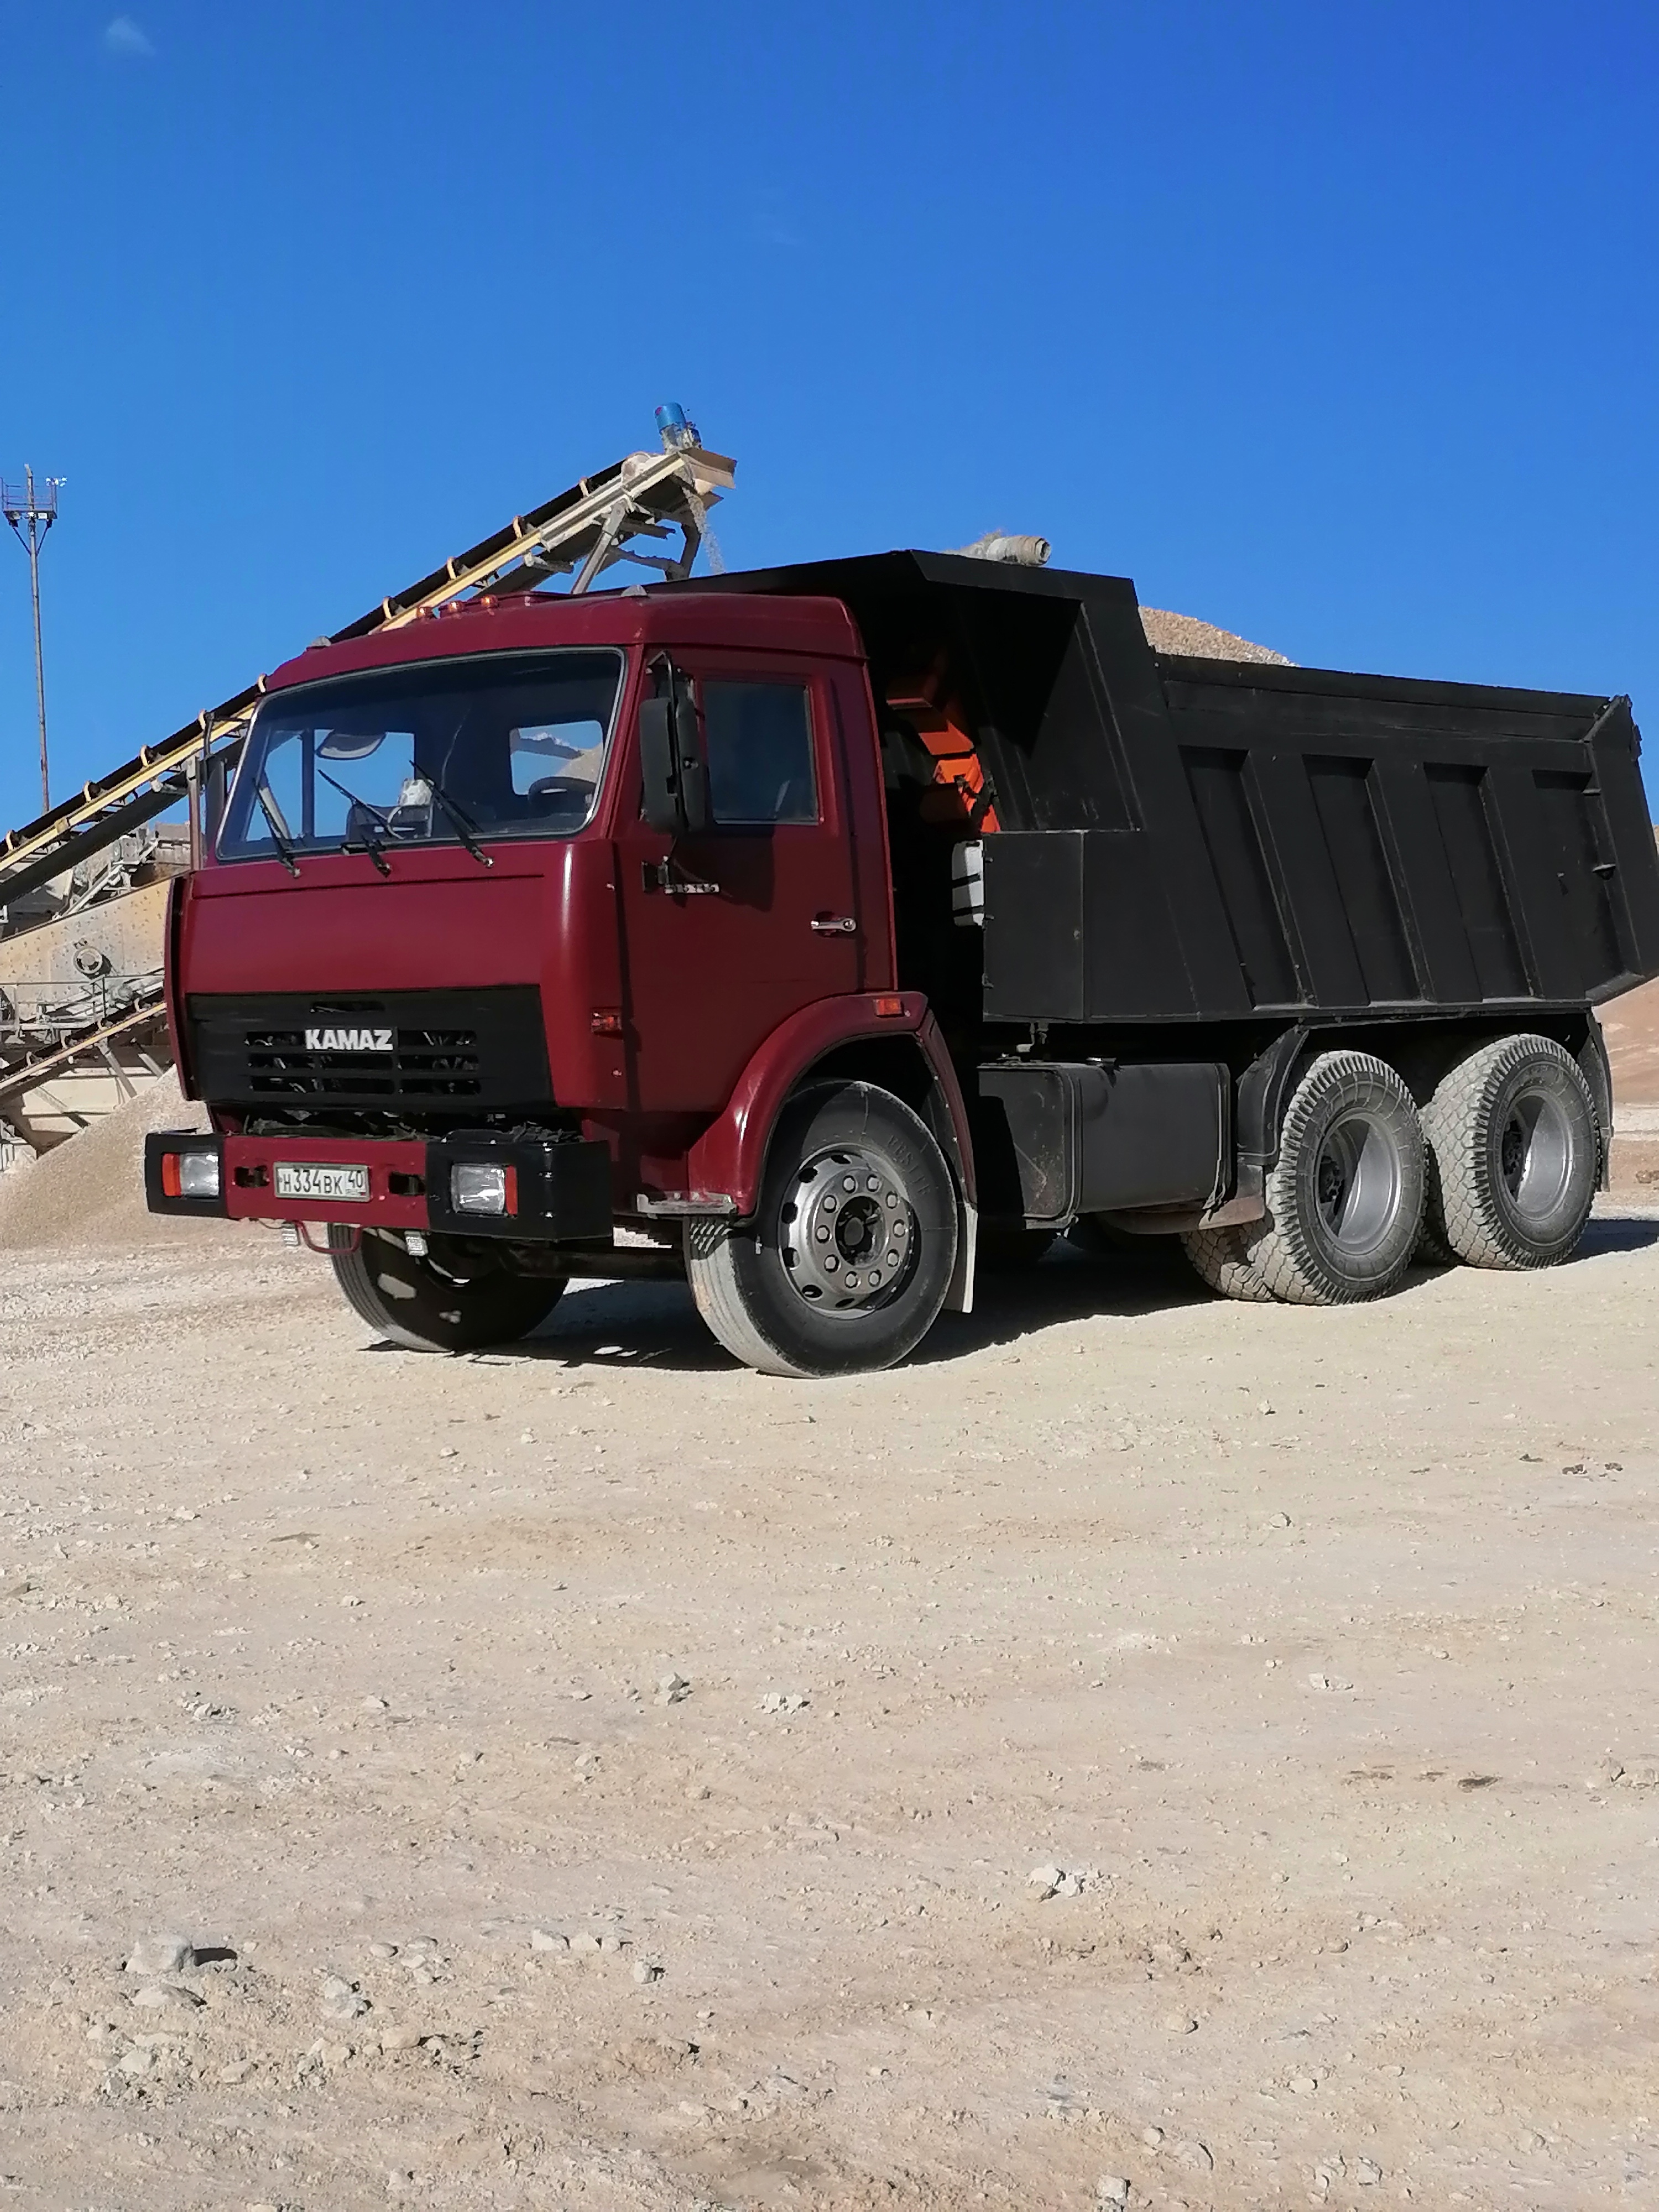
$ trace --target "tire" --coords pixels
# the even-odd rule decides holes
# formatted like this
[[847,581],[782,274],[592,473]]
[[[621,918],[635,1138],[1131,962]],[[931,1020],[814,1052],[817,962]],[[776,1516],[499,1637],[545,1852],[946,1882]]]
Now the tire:
[[956,1261],[958,1215],[955,1185],[939,1148],[919,1117],[894,1096],[872,1085],[823,1083],[804,1091],[785,1109],[772,1137],[757,1214],[742,1227],[696,1220],[686,1228],[687,1272],[697,1308],[717,1340],[741,1362],[761,1371],[789,1377],[824,1376],[883,1370],[905,1357],[927,1332],[941,1309]]
[[1411,1095],[1395,1071],[1371,1055],[1344,1051],[1322,1054],[1313,1061],[1291,1097],[1282,1124],[1278,1162],[1266,1180],[1264,1219],[1237,1228],[1195,1234],[1186,1240],[1189,1257],[1206,1281],[1233,1297],[1326,1306],[1384,1295],[1399,1285],[1417,1247],[1424,1211],[1425,1176],[1424,1135]]
[[1181,1243],[1194,1270],[1210,1288],[1226,1297],[1246,1302],[1274,1303],[1274,1295],[1263,1273],[1252,1260],[1250,1240],[1258,1234],[1260,1224],[1251,1224],[1243,1226],[1182,1234]]
[[330,1255],[337,1282],[349,1304],[366,1322],[397,1345],[414,1351],[457,1352],[519,1340],[547,1316],[567,1286],[563,1279],[521,1276],[466,1252],[459,1240],[434,1236],[424,1259],[408,1252],[400,1240],[368,1230],[351,1242],[353,1232],[330,1226]]
[[1413,1260],[1414,1264],[1434,1267],[1447,1267],[1457,1263],[1458,1255],[1446,1241],[1443,1232],[1437,1224],[1431,1202],[1435,1178],[1431,1158],[1425,1156],[1425,1204]]
[[1498,1040],[1470,1054],[1444,1077],[1423,1114],[1429,1152],[1429,1211],[1436,1232],[1456,1257],[1470,1265],[1498,1269],[1533,1268],[1556,1263],[1569,1256],[1582,1236],[1594,1200],[1599,1169],[1599,1133],[1592,1094],[1577,1063],[1559,1044],[1539,1035],[1518,1034]]

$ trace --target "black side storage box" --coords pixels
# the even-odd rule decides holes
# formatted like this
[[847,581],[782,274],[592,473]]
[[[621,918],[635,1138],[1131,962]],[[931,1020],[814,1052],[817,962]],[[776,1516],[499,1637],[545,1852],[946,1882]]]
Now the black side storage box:
[[1222,1194],[1231,1158],[1231,1079],[1224,1065],[1208,1062],[1139,1064],[1009,1061],[980,1069],[974,1133],[983,1209],[992,1218],[1023,1217],[1032,1224],[1062,1224],[1091,1212],[1162,1206],[1202,1207]]

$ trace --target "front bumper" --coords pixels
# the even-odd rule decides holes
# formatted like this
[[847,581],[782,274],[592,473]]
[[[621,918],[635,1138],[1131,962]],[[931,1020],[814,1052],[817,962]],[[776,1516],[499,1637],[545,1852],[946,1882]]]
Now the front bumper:
[[[610,1152],[601,1142],[497,1136],[488,1132],[423,1140],[292,1139],[162,1131],[146,1137],[145,1181],[148,1206],[153,1212],[210,1218],[329,1222],[354,1226],[565,1243],[611,1242],[612,1230]],[[363,1168],[368,1176],[366,1199],[295,1199],[276,1195],[277,1166]],[[453,1204],[453,1170],[475,1164],[505,1169],[510,1207],[496,1213],[459,1209]],[[213,1195],[186,1195],[180,1182],[212,1176],[205,1168],[181,1178],[180,1164],[188,1158],[217,1161],[216,1190]]]

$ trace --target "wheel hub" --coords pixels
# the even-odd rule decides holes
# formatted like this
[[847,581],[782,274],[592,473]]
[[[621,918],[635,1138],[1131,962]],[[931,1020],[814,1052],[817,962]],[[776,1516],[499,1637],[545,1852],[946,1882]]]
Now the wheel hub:
[[798,1294],[817,1309],[852,1314],[886,1302],[902,1281],[915,1243],[915,1216],[903,1187],[885,1159],[859,1148],[841,1148],[804,1164],[781,1212],[780,1247],[788,1277]]
[[1560,1202],[1570,1178],[1572,1151],[1571,1133],[1562,1108],[1553,1097],[1540,1090],[1523,1091],[1513,1100],[1499,1139],[1499,1172],[1513,1206],[1523,1219],[1542,1219]]
[[1344,1115],[1327,1133],[1316,1164],[1316,1199],[1323,1225],[1335,1245],[1351,1258],[1368,1253],[1383,1238],[1393,1218],[1400,1192],[1400,1164],[1387,1130],[1367,1113],[1357,1111]]

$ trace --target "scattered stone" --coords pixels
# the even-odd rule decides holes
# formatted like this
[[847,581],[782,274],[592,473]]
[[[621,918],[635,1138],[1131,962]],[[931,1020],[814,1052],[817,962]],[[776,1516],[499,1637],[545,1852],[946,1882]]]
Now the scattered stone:
[[154,2051],[146,2047],[136,2045],[124,2053],[117,2063],[119,2071],[131,2077],[138,2078],[149,2073],[156,2063]]
[[388,1700],[375,1695],[364,1696],[361,1702],[361,1710],[367,1713],[381,1713],[389,1710]]
[[672,1671],[658,1678],[654,1701],[659,1705],[670,1705],[684,1701],[692,1686],[689,1680]]
[[1194,2033],[1199,2026],[1196,2018],[1186,2013],[1177,2012],[1164,2015],[1164,2025],[1169,2032],[1177,2033]]
[[598,1954],[602,1947],[600,1938],[588,1931],[580,1931],[570,1937],[568,1948],[572,1954],[581,1955],[593,1955]]
[[1142,2130],[1140,2139],[1144,2146],[1154,2150],[1159,2148],[1164,2140],[1164,2131],[1157,2124],[1150,2124]]
[[663,1978],[664,1970],[661,1965],[654,1961],[641,1960],[635,1962],[632,1971],[635,1982],[642,1984],[652,1984]]
[[369,1943],[370,1955],[380,1960],[392,1960],[398,1955],[398,1947],[394,1943],[378,1941]]
[[155,1983],[146,1984],[136,1991],[131,2000],[134,2006],[148,2009],[189,2011],[202,2008],[204,2002],[203,1998],[187,1988],[175,1984]]
[[1196,2172],[1207,2172],[1213,2170],[1214,2159],[1207,2146],[1194,2138],[1176,2142],[1170,2154],[1174,2161],[1187,2170]]
[[243,2059],[222,2064],[216,2071],[216,2079],[221,2085],[232,2086],[246,2081],[255,2070],[254,2063],[250,2060]]
[[806,1708],[811,1702],[806,1693],[771,1692],[765,1694],[760,1701],[760,1708],[764,1713],[778,1715],[793,1715]]
[[125,1965],[127,1972],[149,1978],[163,1978],[190,1971],[195,1964],[195,1950],[191,1942],[182,1936],[165,1934],[145,1936],[136,1942]]
[[342,2023],[361,2017],[371,2008],[369,1999],[351,1982],[336,1973],[324,1977],[321,1991],[325,2017]]
[[402,2051],[418,2048],[424,2040],[427,2032],[413,2026],[391,2026],[380,2029],[379,2037],[380,2045],[383,2051]]
[[1097,2205],[1099,2212],[1111,2212],[1111,2209],[1127,2206],[1130,2197],[1130,2184],[1127,2178],[1105,2174],[1099,2178],[1097,2185]]
[[598,1948],[603,1953],[610,1954],[618,1954],[624,1947],[625,1940],[611,1933],[605,1933],[598,1940]]
[[1352,1681],[1323,1673],[1312,1673],[1308,1678],[1310,1686],[1316,1691],[1338,1692],[1352,1691],[1353,1686]]
[[563,1934],[538,1928],[531,1930],[530,1945],[533,1951],[545,1953],[568,1952],[570,1948],[569,1941]]
[[1291,2077],[1288,2085],[1292,2093],[1300,2095],[1310,2095],[1316,2094],[1319,2087],[1319,2077],[1312,2075],[1299,2075]]
[[1037,1868],[1028,1876],[1028,1886],[1040,1891],[1040,1901],[1043,1901],[1058,1893],[1060,1883],[1065,1878],[1063,1871],[1057,1866],[1049,1865]]
[[1366,2157],[1359,2157],[1353,2163],[1353,2177],[1360,2186],[1371,2186],[1379,2184],[1383,2179],[1383,2170],[1373,2160]]

